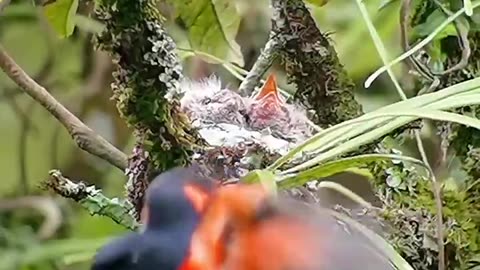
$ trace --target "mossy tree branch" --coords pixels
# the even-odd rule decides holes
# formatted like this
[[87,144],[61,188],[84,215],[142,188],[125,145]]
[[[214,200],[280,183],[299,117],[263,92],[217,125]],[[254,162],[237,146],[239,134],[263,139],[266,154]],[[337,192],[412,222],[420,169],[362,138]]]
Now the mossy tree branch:
[[128,201],[122,200],[115,198],[111,199],[102,194],[102,192],[93,185],[89,186],[83,182],[74,182],[62,175],[60,171],[56,170],[49,171],[50,179],[42,183],[43,186],[54,191],[63,197],[71,199],[77,202],[93,216],[95,215],[99,215],[108,217],[117,223],[131,230],[137,229],[139,225],[131,214],[133,207]]
[[155,1],[145,0],[138,1],[118,0],[104,0],[97,10],[97,14],[106,26],[105,30],[97,36],[96,43],[97,47],[111,54],[117,67],[114,76],[115,81],[112,86],[118,109],[122,117],[126,119],[127,123],[135,128],[145,142],[144,146],[148,145],[147,150],[152,154],[151,159],[156,168],[164,170],[175,166],[187,164],[194,148],[198,146],[204,146],[203,142],[190,125],[189,119],[180,111],[178,102],[180,81],[183,77],[182,70],[178,57],[175,53],[175,44],[169,35],[165,31],[159,14],[155,7]]
[[103,0],[96,11],[98,17],[106,26],[103,32],[96,37],[96,47],[107,52],[112,56],[117,68],[114,73],[113,96],[117,103],[117,107],[121,115],[129,125],[135,128],[137,137],[137,143],[127,171],[129,178],[126,189],[131,202],[137,211],[137,218],[142,205],[143,195],[148,184],[148,177],[151,170],[162,171],[175,167],[189,164],[195,149],[199,150],[206,144],[191,126],[189,120],[179,107],[179,84],[183,77],[181,65],[175,51],[175,44],[164,28],[161,17],[155,6],[155,1],[149,0],[132,1],[128,0]]
[[311,120],[322,127],[336,124],[356,117],[362,114],[362,107],[354,98],[355,85],[341,64],[334,49],[326,35],[321,33],[303,1],[297,0],[290,0],[282,1],[272,0],[273,11],[272,22],[272,28],[275,35],[284,45],[280,50],[280,55],[286,70],[289,82],[294,82],[297,88],[294,99],[304,104],[307,108],[315,111],[317,119]]

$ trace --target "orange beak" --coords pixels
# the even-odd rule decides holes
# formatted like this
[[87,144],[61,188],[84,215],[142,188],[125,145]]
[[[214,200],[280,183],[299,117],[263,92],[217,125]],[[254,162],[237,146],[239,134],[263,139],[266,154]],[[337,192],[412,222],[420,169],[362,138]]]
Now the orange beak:
[[269,106],[280,107],[283,102],[280,98],[279,96],[279,92],[277,87],[276,78],[274,74],[270,74],[260,92],[256,95],[254,99],[257,101],[260,101],[263,106]]

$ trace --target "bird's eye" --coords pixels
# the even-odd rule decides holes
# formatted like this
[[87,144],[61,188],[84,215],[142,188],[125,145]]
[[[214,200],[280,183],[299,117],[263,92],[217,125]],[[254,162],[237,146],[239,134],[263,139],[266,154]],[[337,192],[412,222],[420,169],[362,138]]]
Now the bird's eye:
[[207,97],[208,98],[204,98],[202,101],[202,104],[206,105],[210,103],[211,103],[211,99]]

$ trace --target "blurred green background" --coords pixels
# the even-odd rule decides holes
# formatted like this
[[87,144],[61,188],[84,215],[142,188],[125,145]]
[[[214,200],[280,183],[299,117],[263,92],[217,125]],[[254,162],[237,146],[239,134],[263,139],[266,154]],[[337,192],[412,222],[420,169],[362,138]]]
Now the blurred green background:
[[[39,187],[39,183],[47,178],[49,169],[60,169],[66,177],[95,184],[111,196],[123,196],[123,185],[126,179],[122,172],[102,161],[78,149],[63,128],[48,112],[19,90],[4,74],[0,73],[0,251],[0,268],[10,269],[17,259],[36,261],[22,269],[88,269],[88,259],[92,252],[83,253],[83,248],[94,247],[107,237],[122,233],[124,229],[105,218],[91,216],[74,203],[44,191]],[[77,26],[73,35],[67,39],[57,37],[40,9],[27,0],[11,2],[0,15],[0,42],[26,72],[49,90],[56,98],[89,126],[126,153],[130,151],[132,143],[131,131],[119,117],[114,104],[110,99],[111,72],[114,68],[108,56],[93,50],[91,39],[93,34],[100,26],[88,17],[93,6],[81,2],[76,20]],[[366,112],[399,99],[387,77],[381,76],[368,91],[363,88],[363,82],[380,64],[380,60],[353,0],[332,0],[322,8],[309,6],[322,32],[328,32],[341,61],[357,84],[356,94]],[[270,26],[269,0],[237,0],[237,10],[242,18],[236,40],[241,47],[247,70],[251,67],[267,39]],[[393,3],[379,11],[383,0],[368,0],[366,4],[391,57],[399,55],[398,14],[398,3]],[[240,82],[220,65],[206,64],[202,59],[182,53],[186,75],[196,79],[216,72],[230,87],[237,87]],[[50,233],[39,238],[37,233],[45,220],[42,212],[61,211],[61,216],[52,218],[60,225]],[[167,20],[168,29],[180,48],[188,48],[188,42],[184,30],[172,20]],[[395,70],[406,90],[410,90],[408,76],[401,76],[405,71],[400,65]],[[162,12],[168,19],[173,11],[166,4],[159,3]],[[78,250],[71,256],[59,256],[68,250]],[[284,78],[280,75],[280,86],[287,88]],[[47,198],[49,202],[42,208],[42,198]],[[38,258],[56,258],[38,262]]]

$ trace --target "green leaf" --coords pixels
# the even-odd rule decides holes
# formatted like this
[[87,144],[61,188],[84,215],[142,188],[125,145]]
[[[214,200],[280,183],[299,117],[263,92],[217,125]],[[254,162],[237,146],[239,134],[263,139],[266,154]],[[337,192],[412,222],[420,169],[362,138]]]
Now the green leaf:
[[56,1],[47,5],[43,7],[43,11],[48,21],[52,26],[61,38],[66,38],[72,34],[75,26],[75,16],[77,11],[78,5],[78,0],[56,0]]
[[355,168],[361,165],[365,165],[371,162],[386,160],[400,160],[410,162],[424,166],[425,166],[423,162],[417,159],[401,155],[385,154],[367,154],[346,158],[345,158],[319,165],[292,175],[289,175],[279,181],[278,186],[281,188],[289,188],[301,186],[310,181],[317,180],[331,176],[335,174],[343,172],[352,168]]
[[[445,20],[432,32],[424,39],[419,42],[409,50],[387,64],[378,69],[365,80],[364,87],[369,88],[374,80],[384,72],[394,65],[402,61],[417,52],[421,49],[431,41],[446,27],[465,12],[465,8],[462,8],[449,17]],[[472,10],[480,6],[480,1],[476,1],[472,3]]]
[[[412,34],[415,39],[427,36],[434,31],[437,27],[439,25],[449,17],[438,8],[433,11],[427,18],[425,22],[416,26],[412,30]],[[453,23],[449,23],[439,34],[435,36],[434,40],[440,40],[446,37],[451,36],[456,36],[457,32]]]
[[[426,94],[385,106],[381,108],[358,117],[324,129],[291,150],[268,167],[268,169],[273,171],[302,153],[311,151],[322,152],[320,160],[310,160],[298,166],[302,167],[305,166],[309,167],[338,155],[352,150],[364,144],[372,141],[381,137],[395,129],[419,118],[430,118],[442,121],[460,121],[459,123],[476,126],[479,123],[474,120],[461,117],[453,117],[448,113],[437,111],[476,104],[480,104],[480,78],[475,78],[432,93]],[[304,164],[309,162],[314,164]],[[423,108],[419,110],[415,108]]]
[[249,184],[256,183],[260,182],[268,191],[275,195],[276,195],[277,189],[277,184],[275,178],[275,176],[271,171],[267,170],[253,170],[246,175],[240,180],[243,182]]
[[188,30],[188,36],[190,44],[192,50],[201,51],[214,56],[237,64],[243,67],[244,61],[239,45],[235,40],[239,27],[241,18],[238,13],[235,5],[235,1],[231,0],[170,0],[176,9],[176,11]]
[[328,3],[328,0],[305,0],[305,2],[306,2],[313,5],[317,7],[321,7]]
[[[387,112],[383,110],[372,113],[366,114],[356,119],[344,122],[325,130],[327,131],[348,123],[354,123],[354,121],[362,120],[364,121],[368,119],[374,120],[379,117],[384,118],[388,116],[409,116],[406,118],[400,117],[387,121],[381,126],[367,132],[363,129],[376,122],[370,121],[358,128],[358,125],[352,125],[353,133],[351,129],[341,134],[334,133],[336,137],[326,140],[321,138],[316,141],[311,141],[307,144],[301,145],[304,149],[308,147],[312,150],[326,148],[327,144],[339,143],[339,145],[328,151],[323,152],[311,159],[286,171],[289,172],[299,171],[317,164],[321,163],[334,157],[345,153],[357,147],[365,144],[381,137],[402,125],[420,118],[424,118],[441,121],[453,122],[480,129],[480,120],[470,117],[458,114],[440,111],[430,110],[417,110],[409,108],[408,110]],[[351,138],[355,132],[359,136],[355,138]],[[290,152],[302,151],[302,149],[294,149]],[[290,157],[293,154],[289,153]],[[471,102],[474,103],[473,99]],[[478,99],[476,102],[479,103]]]

